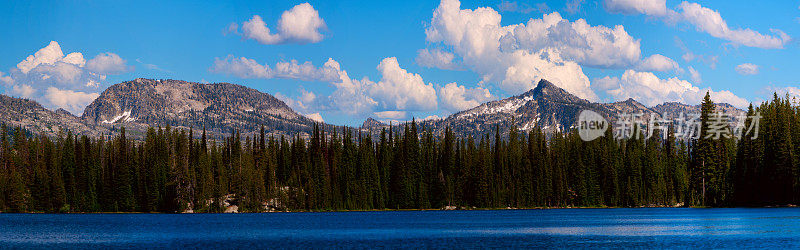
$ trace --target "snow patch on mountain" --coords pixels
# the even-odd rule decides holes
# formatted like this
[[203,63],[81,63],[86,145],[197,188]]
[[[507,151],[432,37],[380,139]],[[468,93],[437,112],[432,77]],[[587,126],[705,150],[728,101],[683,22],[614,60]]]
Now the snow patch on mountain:
[[110,121],[108,120],[103,120],[102,123],[107,124],[112,124],[116,122],[121,120],[124,122],[131,122],[137,120],[133,117],[131,117],[131,110],[123,112],[123,113],[116,116],[112,119]]
[[492,114],[503,113],[510,113],[514,112],[521,107],[525,105],[532,100],[533,100],[533,96],[526,96],[522,98],[515,98],[493,102],[487,103],[467,112],[461,114],[458,118],[466,118],[472,116],[488,115]]

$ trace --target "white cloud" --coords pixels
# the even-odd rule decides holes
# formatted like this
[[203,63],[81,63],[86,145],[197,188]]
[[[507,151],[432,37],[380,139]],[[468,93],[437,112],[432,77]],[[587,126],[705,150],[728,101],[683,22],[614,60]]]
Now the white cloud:
[[[282,13],[281,17],[278,21],[277,28],[280,33],[273,33],[259,15],[255,15],[249,20],[241,24],[242,32],[242,36],[249,39],[253,39],[263,44],[296,43],[315,43],[319,42],[324,38],[320,31],[326,27],[324,20],[319,15],[318,11],[313,8],[309,3],[301,3]],[[233,24],[228,26],[226,33],[237,33],[237,25]]]
[[[370,87],[375,83],[366,78],[359,80],[355,80],[350,78],[345,70],[338,71],[339,79],[330,82],[336,89],[330,96],[320,98],[312,92],[300,89],[301,95],[296,98],[291,98],[280,93],[274,95],[292,108],[301,112],[308,113],[315,112],[319,110],[332,110],[351,115],[362,115],[371,113],[378,105],[367,92]],[[324,67],[339,69],[339,64],[330,58],[329,61],[325,63]]]
[[475,107],[480,104],[497,98],[489,92],[489,90],[481,87],[471,88],[467,88],[454,82],[453,83],[449,83],[443,87],[439,88],[439,97],[442,101],[442,106],[449,111],[460,111]]
[[593,88],[601,91],[605,91],[617,89],[620,87],[619,79],[616,77],[612,77],[606,76],[602,78],[598,78],[594,79],[594,83],[592,85]]
[[710,89],[701,89],[684,80],[679,79],[675,77],[667,79],[661,79],[651,72],[639,72],[632,70],[626,70],[621,77],[607,77],[603,80],[609,85],[618,85],[618,88],[605,91],[617,100],[624,100],[628,98],[633,98],[649,106],[653,106],[661,103],[673,101],[689,104],[696,104],[700,103],[706,92],[710,91],[713,101],[721,103],[728,103],[737,107],[744,107],[748,105],[748,101],[735,95],[729,91],[713,91]]
[[697,30],[705,32],[714,37],[721,38],[732,42],[732,43],[751,47],[755,47],[769,49],[783,48],[784,45],[790,41],[790,37],[782,31],[775,29],[769,29],[775,36],[764,35],[750,29],[730,29],[725,20],[723,20],[719,12],[702,6],[696,3],[691,3],[684,1],[678,7],[681,11],[682,18],[695,26]]
[[83,75],[85,74],[84,69],[79,66],[73,64],[61,62],[60,61],[53,64],[42,64],[37,66],[29,71],[27,75],[34,77],[39,76],[43,80],[47,80],[53,78],[59,83],[76,83],[82,80]]
[[680,69],[678,63],[668,57],[659,54],[655,54],[643,60],[637,65],[636,69],[640,71],[663,71],[678,70]]
[[280,20],[278,22],[278,26],[284,39],[285,40],[299,42],[310,42],[315,43],[321,41],[324,37],[319,33],[319,29],[325,28],[325,23],[319,16],[318,11],[313,8],[309,3],[302,3],[283,13]]
[[377,112],[373,113],[374,115],[380,119],[385,119],[398,120],[403,119],[407,117],[407,112],[403,111],[383,111],[381,112]]
[[14,83],[14,79],[11,76],[7,75],[6,75],[2,72],[0,72],[0,82],[1,82],[7,85],[12,85]]
[[429,120],[438,120],[443,119],[437,115],[431,115],[429,116],[428,116],[421,120],[424,120],[422,121]]
[[289,107],[298,112],[305,113],[309,113],[313,110],[319,109],[323,104],[317,102],[317,96],[313,92],[307,91],[304,89],[300,89],[300,96],[295,99],[284,95],[280,93],[276,93],[275,97],[286,103]]
[[382,60],[377,68],[381,73],[382,79],[370,88],[369,94],[382,105],[381,106],[387,109],[404,110],[434,110],[437,106],[436,94],[432,84],[426,84],[420,75],[408,72],[404,69],[400,67],[396,57],[390,57]]
[[306,81],[337,81],[338,79],[339,63],[330,58],[322,67],[316,67],[309,61],[299,64],[295,59],[288,62],[280,62],[276,63],[273,73],[275,77],[301,80]]
[[70,90],[62,90],[54,87],[50,87],[46,89],[45,98],[53,105],[64,109],[74,114],[82,114],[84,108],[98,97],[100,95],[97,93],[92,93],[78,92]]
[[324,123],[324,120],[320,114],[321,113],[313,113],[311,114],[306,114],[305,116],[310,119],[320,123]]
[[649,1],[645,0],[605,0],[604,5],[609,12],[631,14],[639,13],[651,16],[663,18],[666,23],[673,23],[679,21],[683,21],[692,25],[699,31],[707,33],[711,36],[729,41],[734,44],[767,49],[780,49],[791,40],[790,36],[778,29],[769,29],[774,35],[765,35],[747,28],[743,29],[731,29],[726,22],[721,16],[719,12],[695,3],[684,1],[679,4],[676,11],[666,8],[666,0],[660,0]]
[[421,66],[431,68],[436,68],[449,70],[453,70],[458,68],[457,64],[454,61],[455,55],[449,52],[443,51],[439,49],[421,49],[417,51],[416,63]]
[[64,55],[60,46],[57,42],[51,41],[47,46],[39,50],[32,55],[30,55],[24,60],[17,64],[17,68],[23,73],[26,74],[33,69],[40,65],[45,64],[52,65],[61,62],[75,65],[79,67],[83,66],[85,62],[81,53],[75,52],[65,56]]
[[[253,39],[263,44],[276,44],[282,41],[281,37],[277,34],[271,34],[270,29],[266,25],[266,24],[259,15],[254,15],[251,19],[243,23],[242,24],[242,35],[246,38]],[[229,26],[229,30],[234,26]]]
[[30,85],[24,84],[19,84],[21,85],[16,85],[12,86],[12,88],[10,92],[12,96],[16,96],[24,98],[31,98],[36,91],[36,90],[31,87]]
[[88,61],[86,64],[87,69],[91,70],[91,71],[103,74],[117,74],[122,73],[128,70],[128,66],[126,66],[126,61],[120,57],[116,54],[109,52],[98,54],[95,58]]
[[702,83],[702,78],[700,73],[691,66],[689,66],[688,69],[690,77],[691,80],[696,83]]
[[408,72],[400,67],[395,57],[385,58],[377,67],[383,78],[378,82],[374,82],[365,77],[360,80],[350,78],[347,72],[341,69],[340,64],[331,58],[321,67],[315,67],[309,62],[298,64],[295,60],[276,64],[275,69],[259,64],[254,60],[242,57],[237,58],[230,55],[224,59],[217,58],[214,64],[208,70],[212,72],[228,74],[242,78],[285,78],[309,81],[321,81],[330,83],[335,89],[328,97],[318,97],[313,93],[301,89],[302,95],[296,98],[292,98],[279,94],[275,95],[291,107],[305,113],[312,113],[318,110],[333,110],[350,115],[363,115],[371,113],[377,110],[432,110],[438,106],[435,89],[431,83],[425,83],[420,75]]
[[736,72],[742,75],[754,75],[759,73],[759,66],[751,63],[745,63],[743,64],[737,65],[735,68]]
[[618,25],[612,28],[601,26],[591,26],[583,19],[579,19],[573,22],[563,19],[559,13],[555,12],[550,14],[544,15],[542,19],[531,19],[525,24],[502,27],[510,31],[501,37],[501,49],[506,50],[515,50],[519,49],[531,51],[537,51],[547,48],[553,48],[561,54],[564,59],[574,61],[585,66],[608,68],[626,67],[635,63],[640,59],[640,47],[639,40],[632,37],[627,33],[622,25]]
[[655,16],[663,16],[667,15],[668,11],[666,7],[666,0],[604,0],[604,6],[606,10],[613,13],[634,14],[642,13],[643,14]]
[[97,96],[97,89],[106,78],[105,74],[120,73],[128,70],[124,60],[116,54],[108,52],[100,54],[87,62],[81,52],[73,52],[65,55],[59,43],[52,40],[48,45],[40,49],[17,64],[16,68],[11,68],[7,76],[0,72],[0,80],[5,86],[5,92],[11,95],[32,99],[37,101],[49,108],[63,108],[77,114]]
[[364,77],[362,80],[350,79],[346,72],[347,71],[341,71],[340,77],[341,81],[338,83],[334,83],[337,89],[333,92],[329,98],[331,103],[334,108],[343,113],[351,115],[366,114],[373,111],[379,104],[369,95],[368,90],[375,83]]
[[214,64],[209,70],[215,73],[227,74],[242,78],[261,78],[270,79],[274,78],[295,79],[305,81],[319,81],[330,82],[339,80],[339,63],[329,58],[327,62],[321,67],[317,67],[308,61],[301,64],[294,60],[287,62],[279,62],[275,64],[274,70],[267,65],[261,65],[254,60],[243,57],[235,57],[229,54],[225,59],[215,58]]
[[544,15],[539,19],[531,19],[524,23],[501,26],[501,14],[490,8],[460,9],[460,2],[456,0],[443,0],[435,10],[429,26],[426,30],[426,41],[433,43],[440,43],[450,48],[456,57],[460,57],[462,66],[479,74],[482,78],[481,83],[498,82],[501,89],[507,93],[516,94],[534,87],[539,79],[545,78],[580,97],[596,101],[597,97],[589,87],[589,80],[583,72],[582,66],[602,68],[629,68],[638,65],[641,59],[640,41],[630,36],[621,25],[612,27],[592,26],[582,19],[571,21],[563,19],[561,15],[556,12]]
[[760,105],[767,101],[772,101],[773,94],[776,94],[780,98],[784,98],[788,97],[790,102],[796,104],[800,104],[800,88],[796,87],[789,86],[785,87],[765,86],[759,92],[768,98],[756,98],[753,104],[756,105]]
[[236,76],[242,78],[271,78],[270,70],[268,66],[258,64],[255,60],[242,57],[237,58],[232,55],[229,55],[224,59],[215,58],[214,64],[210,69],[211,72],[218,73],[222,73]]
[[595,93],[590,89],[590,82],[587,76],[583,73],[582,69],[576,62],[562,60],[556,52],[544,51],[530,54],[522,49],[511,54],[507,60],[511,63],[505,71],[505,78],[500,82],[499,86],[503,89],[511,93],[521,93],[534,88],[541,79],[546,79],[569,92],[579,97],[594,101],[599,99]]
[[800,88],[796,87],[785,87],[781,88],[771,87],[767,87],[765,88],[768,92],[773,93],[777,93],[779,97],[784,97],[788,95],[790,99],[795,99],[795,101],[800,101]]

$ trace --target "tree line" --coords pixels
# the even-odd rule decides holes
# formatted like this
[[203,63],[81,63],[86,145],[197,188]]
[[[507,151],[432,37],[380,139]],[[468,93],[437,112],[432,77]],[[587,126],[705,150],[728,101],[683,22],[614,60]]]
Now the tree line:
[[[745,136],[738,140],[733,137],[709,138],[708,122],[715,108],[707,94],[702,105],[700,138],[691,140],[675,139],[673,127],[664,135],[615,139],[610,130],[597,140],[585,142],[574,132],[545,135],[538,127],[526,132],[513,129],[502,136],[498,129],[480,137],[457,138],[449,127],[439,134],[412,122],[382,130],[377,138],[348,127],[326,131],[315,125],[309,138],[268,135],[263,129],[252,137],[242,138],[238,131],[228,138],[207,139],[205,129],[197,139],[192,129],[149,128],[142,141],[129,140],[123,127],[112,139],[91,138],[66,132],[54,138],[30,135],[20,128],[11,129],[3,125],[0,141],[0,211],[13,212],[223,212],[226,205],[237,205],[240,211],[257,212],[269,209],[304,210],[437,209],[449,206],[464,208],[596,207],[687,206],[754,206],[798,204],[800,196],[800,106],[775,94],[773,100],[748,109],[748,115],[761,114],[758,137]],[[747,118],[745,125],[755,122]]]

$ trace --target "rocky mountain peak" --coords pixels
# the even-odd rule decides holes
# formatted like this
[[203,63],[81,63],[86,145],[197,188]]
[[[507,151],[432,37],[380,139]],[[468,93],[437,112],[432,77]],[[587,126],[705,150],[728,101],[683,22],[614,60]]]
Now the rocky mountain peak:
[[310,119],[295,112],[283,102],[271,95],[244,86],[227,83],[206,84],[168,79],[157,80],[153,79],[138,78],[131,81],[123,82],[110,87],[85,109],[82,119],[88,123],[105,126],[125,126],[129,128],[170,125],[174,127],[188,127],[199,128],[203,127],[223,133],[238,130],[245,132],[258,130],[262,125],[271,131],[284,132],[288,134],[292,131],[307,131],[314,122]]
[[375,119],[371,117],[369,117],[363,122],[361,128],[366,129],[380,127],[386,126],[388,125]]
[[545,79],[541,79],[535,88],[529,91],[521,96],[532,96],[535,100],[540,101],[572,102],[578,102],[587,103],[589,102],[576,96],[570,93],[562,88],[557,86],[551,82]]

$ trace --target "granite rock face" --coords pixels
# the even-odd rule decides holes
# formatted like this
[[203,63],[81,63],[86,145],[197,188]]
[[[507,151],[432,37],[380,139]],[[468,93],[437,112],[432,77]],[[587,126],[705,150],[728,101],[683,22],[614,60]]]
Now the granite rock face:
[[82,117],[84,123],[106,127],[117,127],[124,126],[140,132],[150,126],[170,126],[180,128],[207,129],[209,133],[224,134],[237,130],[243,133],[255,133],[264,125],[266,131],[279,134],[307,133],[312,129],[314,121],[294,111],[282,101],[269,94],[239,85],[224,83],[205,84],[175,80],[157,80],[140,78],[111,86],[86,108]]

